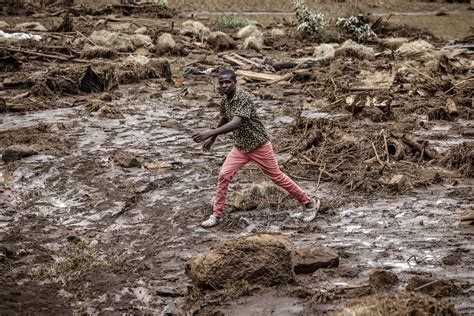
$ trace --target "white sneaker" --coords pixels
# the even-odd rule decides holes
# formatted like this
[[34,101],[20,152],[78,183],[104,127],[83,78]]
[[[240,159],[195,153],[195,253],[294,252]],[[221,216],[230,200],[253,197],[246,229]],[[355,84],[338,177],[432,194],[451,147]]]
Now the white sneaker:
[[314,199],[312,199],[313,208],[306,208],[304,212],[304,214],[303,221],[308,223],[314,220],[318,211],[320,208],[321,203],[319,199],[317,201]]
[[219,223],[220,219],[217,217],[213,215],[209,215],[211,216],[205,221],[201,223],[201,226],[205,228],[207,228],[215,226]]

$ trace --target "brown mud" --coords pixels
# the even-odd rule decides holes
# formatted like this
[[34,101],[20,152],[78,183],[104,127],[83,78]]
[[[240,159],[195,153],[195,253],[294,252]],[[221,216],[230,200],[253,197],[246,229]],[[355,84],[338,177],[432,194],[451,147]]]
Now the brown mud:
[[[0,314],[107,314],[288,315],[329,314],[379,298],[409,297],[414,305],[469,316],[474,310],[472,227],[460,226],[460,215],[473,210],[473,165],[472,50],[443,51],[448,42],[436,37],[428,38],[433,47],[428,53],[398,54],[379,43],[366,44],[374,49],[374,57],[366,58],[349,51],[328,62],[308,62],[319,42],[302,41],[291,22],[264,27],[265,45],[260,52],[237,50],[216,52],[204,42],[179,34],[180,18],[158,19],[139,11],[127,14],[110,7],[111,13],[95,11],[72,17],[73,32],[31,32],[47,38],[41,42],[0,43],[0,75],[0,151],[17,149],[19,159],[0,162]],[[209,154],[191,140],[192,132],[215,126],[218,114],[215,78],[219,68],[240,68],[239,85],[254,95],[258,111],[269,131],[282,168],[312,195],[322,199],[322,207],[314,223],[302,224],[299,204],[282,190],[268,189],[262,193],[251,189],[255,183],[265,183],[265,176],[253,165],[245,166],[231,184],[225,216],[218,227],[205,230],[198,225],[210,214],[218,170],[231,146],[230,136],[221,137]],[[260,232],[284,234],[298,249],[323,246],[337,251],[340,265],[297,276],[286,284],[239,282],[200,289],[185,273],[186,264],[220,242]],[[150,45],[85,61],[80,54],[93,30],[105,29],[129,35],[142,26],[154,42],[164,31],[172,34],[181,50],[164,54]],[[38,16],[1,16],[13,27],[17,22],[36,21],[51,29],[61,23],[63,14],[39,9]],[[415,40],[427,34],[416,29],[407,29],[387,23],[379,37],[405,36]],[[276,62],[287,67],[275,72],[278,82],[259,77],[263,73],[269,74]],[[285,39],[268,36],[274,26],[285,30]],[[343,43],[346,38],[337,35],[332,43]],[[20,155],[23,147],[31,151],[28,157]],[[472,44],[472,37],[458,40]],[[223,28],[232,36],[236,30]],[[206,25],[217,30],[211,21]]]

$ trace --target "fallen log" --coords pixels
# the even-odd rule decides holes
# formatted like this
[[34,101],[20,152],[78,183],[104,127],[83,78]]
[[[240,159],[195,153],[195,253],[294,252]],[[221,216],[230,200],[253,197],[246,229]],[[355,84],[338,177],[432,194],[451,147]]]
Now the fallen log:
[[420,143],[413,137],[406,134],[404,134],[401,139],[406,144],[414,148],[418,151],[423,155],[431,159],[434,159],[439,160],[440,158],[439,153],[434,149],[424,145]]
[[389,139],[387,142],[387,148],[388,154],[396,160],[400,160],[404,158],[405,152],[405,146],[400,142],[394,139]]
[[278,80],[284,80],[285,76],[278,75],[272,74],[260,73],[249,71],[241,70],[237,70],[235,75],[241,76],[247,79],[259,81],[270,82],[274,82]]
[[69,61],[69,58],[64,55],[60,56],[59,55],[55,55],[40,53],[32,51],[27,50],[23,50],[11,48],[3,48],[9,51],[22,53],[35,56],[43,57],[47,58],[60,60],[65,61]]

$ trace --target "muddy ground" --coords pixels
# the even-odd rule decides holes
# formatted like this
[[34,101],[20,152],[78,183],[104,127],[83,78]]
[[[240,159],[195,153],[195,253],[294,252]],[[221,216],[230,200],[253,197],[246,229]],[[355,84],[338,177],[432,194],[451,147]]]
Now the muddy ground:
[[[282,168],[308,192],[322,199],[322,207],[314,224],[303,224],[300,220],[301,207],[286,194],[276,191],[255,200],[253,205],[234,210],[230,204],[235,193],[266,179],[254,165],[247,165],[232,181],[224,221],[214,229],[203,229],[198,224],[209,215],[220,165],[231,147],[231,138],[222,136],[209,154],[191,140],[192,132],[214,126],[218,119],[215,77],[219,68],[233,67],[261,73],[270,71],[264,57],[279,61],[292,61],[311,56],[319,41],[302,40],[292,23],[263,25],[265,44],[261,51],[235,49],[218,52],[198,39],[179,35],[181,19],[176,11],[164,12],[176,18],[156,18],[163,13],[137,12],[124,16],[122,7],[96,15],[72,14],[72,29],[65,32],[30,32],[47,37],[48,41],[1,43],[0,146],[2,153],[0,188],[0,314],[106,314],[289,315],[330,314],[350,300],[381,292],[419,291],[453,304],[461,316],[474,313],[472,226],[461,224],[460,215],[472,211],[473,181],[473,59],[471,50],[440,51],[449,41],[417,29],[388,25],[377,34],[382,38],[403,36],[412,40],[425,38],[434,46],[426,53],[399,56],[379,43],[366,44],[375,49],[375,56],[368,59],[353,53],[338,55],[330,62],[313,62],[308,66],[277,71],[277,76],[291,74],[278,82],[256,81],[239,75],[240,86],[253,94],[259,112],[270,132]],[[338,251],[340,266],[297,276],[297,282],[268,288],[251,284],[214,291],[196,288],[185,274],[185,264],[220,241],[257,232],[281,232],[298,247],[325,246]],[[154,42],[163,32],[171,32],[181,48],[162,52],[149,48],[87,60],[80,54],[93,30],[102,28],[128,34],[145,25]],[[61,11],[34,8],[36,16],[0,16],[7,24],[36,21],[51,29],[63,22]],[[394,272],[399,280],[393,284],[384,279],[369,278],[377,268]],[[28,157],[7,159],[7,149],[17,145],[28,146]],[[144,65],[123,60],[139,54],[167,59]],[[242,67],[231,63],[223,56],[235,52],[247,58]],[[404,155],[395,157],[387,144],[402,144]],[[278,39],[268,35],[272,28],[282,28],[287,36]],[[448,98],[457,105],[457,114],[448,109]],[[213,30],[220,29],[212,20],[202,20]],[[339,35],[328,40],[341,43],[347,38]],[[457,41],[472,45],[472,36]],[[231,35],[237,30],[221,28]]]

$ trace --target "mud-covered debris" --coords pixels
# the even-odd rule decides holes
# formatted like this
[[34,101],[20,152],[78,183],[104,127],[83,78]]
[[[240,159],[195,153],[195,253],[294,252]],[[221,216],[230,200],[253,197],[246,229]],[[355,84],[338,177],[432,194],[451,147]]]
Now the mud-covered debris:
[[336,251],[325,247],[310,247],[312,248],[303,249],[295,251],[293,258],[294,270],[296,274],[309,274],[314,272],[319,269],[324,268],[331,268],[338,267],[339,263],[339,257]]
[[146,33],[148,29],[147,28],[143,26],[144,27],[140,27],[138,28],[133,32],[136,34],[144,34]]
[[286,192],[279,187],[270,182],[264,182],[259,184],[255,184],[250,187],[240,191],[235,192],[233,196],[232,206],[236,209],[241,210],[250,210],[258,208],[277,206],[280,200],[281,200],[286,196]]
[[226,241],[217,245],[212,249],[206,253],[190,261],[186,266],[186,273],[197,286],[208,288],[222,288],[227,284],[246,282],[250,284],[257,284],[267,286],[279,284],[286,284],[294,281],[295,277],[292,265],[292,254],[293,248],[292,244],[285,236],[277,234],[256,234]]
[[467,141],[460,144],[454,146],[444,155],[443,164],[448,167],[457,170],[458,172],[466,177],[474,177],[474,142]]
[[17,71],[19,70],[21,66],[21,62],[14,56],[10,55],[8,52],[0,50],[0,73],[3,72],[12,72]]
[[277,28],[273,28],[270,32],[270,36],[275,39],[281,38],[286,36],[285,30]]
[[405,192],[411,189],[411,183],[408,177],[404,175],[394,175],[387,184],[390,189],[396,192]]
[[4,21],[0,21],[0,29],[5,29],[9,28],[9,24],[8,23]]
[[185,36],[195,37],[201,41],[205,40],[208,36],[210,32],[209,28],[208,28],[203,24],[201,22],[189,20],[184,22],[183,22],[181,31],[180,33]]
[[377,269],[371,273],[369,277],[369,283],[371,287],[377,290],[388,290],[392,288],[398,284],[399,280],[397,276],[394,272],[383,269]]
[[255,33],[260,33],[258,27],[252,24],[250,25],[248,25],[240,29],[239,30],[235,35],[235,38],[240,39],[245,39]]
[[37,150],[29,146],[23,145],[12,145],[6,148],[2,155],[2,160],[5,162],[11,162],[37,154]]
[[123,84],[138,82],[145,79],[164,78],[170,81],[171,77],[171,68],[169,63],[166,59],[162,59],[148,58],[144,56],[129,56],[119,68],[117,73],[119,82]]
[[386,116],[385,114],[380,108],[376,107],[364,107],[361,112],[360,115],[362,117],[370,119],[373,122],[380,122],[385,121]]
[[314,59],[317,61],[325,62],[333,60],[335,57],[335,50],[333,45],[329,44],[321,44],[315,48],[315,50],[313,54]]
[[130,52],[134,50],[133,43],[128,35],[116,32],[112,32],[105,30],[101,30],[99,31],[95,31],[90,35],[89,39],[96,44],[102,46],[114,49],[121,52]]
[[115,49],[107,47],[91,45],[87,43],[86,42],[83,49],[81,54],[81,58],[90,59],[102,58],[107,59],[112,59],[117,57],[117,52]]
[[211,32],[207,40],[208,45],[213,49],[217,51],[223,51],[235,48],[235,41],[227,34],[223,32],[219,31],[215,32]]
[[43,25],[37,22],[26,22],[24,23],[16,24],[15,29],[16,30],[25,32],[31,30],[35,31],[39,31],[43,32],[48,31]]
[[409,55],[414,54],[424,53],[430,51],[434,48],[434,46],[427,42],[423,40],[417,40],[417,41],[406,43],[402,45],[395,51],[398,55],[405,56]]
[[162,53],[168,53],[173,51],[176,49],[177,45],[171,34],[167,33],[163,33],[163,34],[159,36],[157,40],[156,47],[157,52]]
[[453,281],[440,280],[434,279],[430,277],[414,276],[408,282],[406,287],[406,291],[415,292],[420,292],[437,298],[444,297],[454,296],[462,292],[462,289]]
[[409,40],[406,38],[400,37],[396,37],[398,38],[385,38],[379,39],[379,43],[384,47],[394,51],[401,47],[404,44],[408,43]]
[[336,49],[335,53],[336,57],[353,57],[361,59],[374,59],[375,54],[373,48],[363,45],[357,43],[349,39]]
[[153,42],[150,36],[142,34],[133,34],[130,38],[131,41],[135,49],[143,47],[149,47],[153,45]]
[[112,156],[112,160],[116,162],[119,166],[126,168],[136,167],[139,168],[141,167],[141,163],[135,156],[130,153],[123,150],[118,150],[114,152]]
[[243,44],[241,48],[245,50],[248,49],[254,50],[258,52],[263,48],[263,44],[264,44],[263,38],[260,33],[253,33],[253,34],[246,38],[245,39]]
[[[474,225],[474,209],[471,208],[471,209],[464,210],[461,214],[460,219],[461,225],[466,226],[470,226]],[[457,257],[459,263],[459,254]]]
[[335,312],[334,316],[369,316],[392,315],[457,315],[456,311],[453,305],[448,302],[441,301],[430,296],[419,293],[408,293],[400,294],[391,293],[387,294],[378,294],[369,296],[359,299],[352,300],[346,303],[344,307]]

